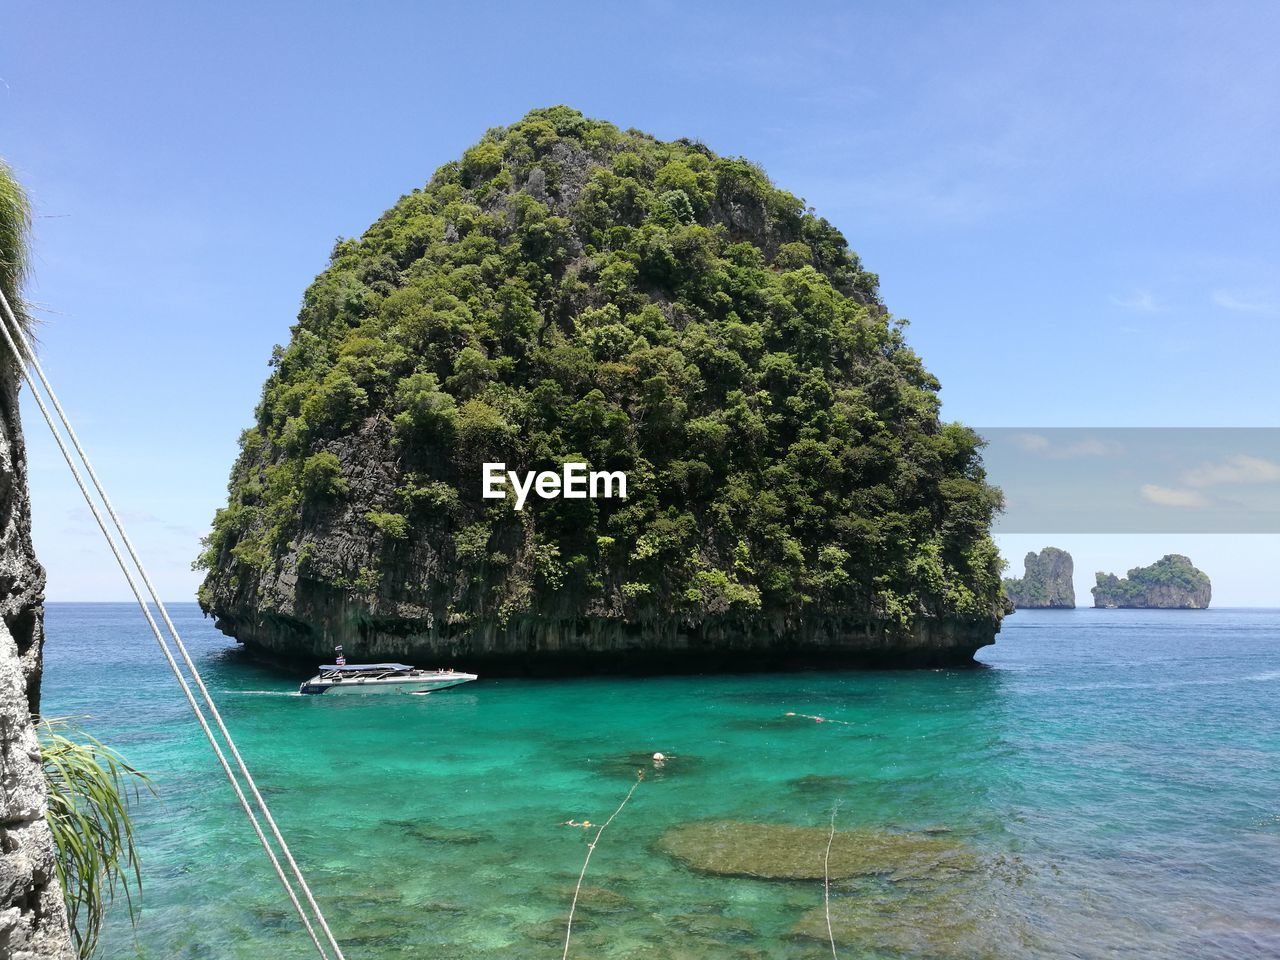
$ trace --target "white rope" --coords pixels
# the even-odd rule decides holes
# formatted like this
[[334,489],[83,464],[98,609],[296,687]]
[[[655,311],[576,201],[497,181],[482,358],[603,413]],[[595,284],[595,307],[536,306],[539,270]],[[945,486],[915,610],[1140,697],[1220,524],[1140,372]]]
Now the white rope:
[[598,830],[588,849],[576,886],[567,922],[565,943],[562,960],[567,960],[569,952],[573,921],[577,903],[590,860],[604,831],[622,811],[623,807],[628,803],[641,781],[642,777],[638,776],[625,797],[613,813]]
[[37,359],[6,297],[0,291],[0,303],[4,311],[0,331],[17,362],[20,375],[27,384],[72,474],[166,659],[274,869],[320,956],[329,960],[329,954],[323,946],[266,836],[151,612],[134,578],[87,487],[49,411],[23,363],[24,359],[30,362],[49,397],[146,588],[162,618],[207,707],[248,785],[261,812],[286,859],[337,960],[345,959],[306,881],[221,717],[219,712],[166,609],[145,571],[144,567]]
[[830,881],[829,864],[831,849],[834,841],[836,816],[839,806],[839,800],[833,804],[831,816],[830,832],[824,855],[823,865],[824,869],[824,908],[826,923],[832,954],[833,960],[838,960],[836,942],[833,931],[830,904]]

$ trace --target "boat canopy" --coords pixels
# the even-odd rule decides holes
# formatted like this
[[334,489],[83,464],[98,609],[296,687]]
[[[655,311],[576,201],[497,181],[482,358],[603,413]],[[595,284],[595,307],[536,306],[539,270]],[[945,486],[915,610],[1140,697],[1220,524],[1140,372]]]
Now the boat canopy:
[[363,664],[348,664],[342,665],[323,665],[318,668],[322,671],[353,671],[376,670],[410,670],[415,668],[409,665],[393,663]]

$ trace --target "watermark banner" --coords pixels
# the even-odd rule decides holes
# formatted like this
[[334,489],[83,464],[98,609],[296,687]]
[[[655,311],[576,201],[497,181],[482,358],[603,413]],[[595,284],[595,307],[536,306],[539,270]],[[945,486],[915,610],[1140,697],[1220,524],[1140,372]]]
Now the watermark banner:
[[1005,510],[994,528],[999,533],[1280,533],[1280,428],[999,428],[977,429],[987,443],[983,453],[989,480],[1004,490]]

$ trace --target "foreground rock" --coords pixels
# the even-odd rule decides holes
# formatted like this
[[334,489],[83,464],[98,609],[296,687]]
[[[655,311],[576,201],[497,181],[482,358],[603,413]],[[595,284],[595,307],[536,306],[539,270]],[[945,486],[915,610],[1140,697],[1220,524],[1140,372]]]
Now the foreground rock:
[[1112,574],[1097,572],[1097,584],[1092,590],[1095,608],[1108,608],[1207,609],[1211,600],[1211,583],[1209,577],[1194,566],[1188,557],[1171,553],[1150,566],[1130,569],[1126,578],[1119,578]]
[[1073,561],[1069,552],[1053,547],[1045,547],[1040,553],[1028,552],[1024,560],[1024,576],[1020,578],[1008,578],[1003,581],[1005,592],[1017,609],[1073,609],[1075,605],[1073,577]]
[[895,881],[945,878],[976,869],[976,856],[960,842],[941,836],[862,829],[831,833],[827,828],[731,821],[706,821],[680,825],[669,830],[659,841],[659,849],[696,870],[713,874],[778,880],[839,880],[862,876],[881,876]]
[[[47,796],[33,720],[39,704],[42,671],[44,574],[32,547],[26,458],[18,404],[18,369],[6,346],[0,345],[0,957],[16,960],[67,960],[73,956],[64,904],[56,874],[52,837],[45,819]],[[10,248],[25,218],[6,167],[0,162],[0,286],[11,305],[20,306],[18,280],[12,265],[22,262],[21,251]]]

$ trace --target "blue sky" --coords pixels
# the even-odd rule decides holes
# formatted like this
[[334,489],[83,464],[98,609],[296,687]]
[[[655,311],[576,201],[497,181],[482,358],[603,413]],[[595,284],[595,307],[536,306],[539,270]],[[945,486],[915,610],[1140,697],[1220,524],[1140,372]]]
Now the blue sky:
[[[43,359],[167,597],[190,599],[197,579],[186,567],[223,491],[238,432],[250,422],[272,344],[285,341],[302,292],[338,236],[352,235],[493,126],[555,102],[666,138],[697,137],[719,152],[748,156],[844,230],[942,385],[946,415],[979,426],[1275,426],[1280,397],[1280,222],[1273,197],[1280,195],[1280,9],[1269,3],[1000,3],[678,4],[488,4],[435,10],[424,4],[71,4],[9,5],[0,37],[0,148],[36,201],[36,275],[28,293],[46,322],[40,332]],[[1278,536],[1072,535],[1083,588],[1097,567],[1121,570],[1173,550],[1189,553],[1213,576],[1219,603],[1280,605]],[[121,599],[125,592],[28,404],[36,536],[53,599]],[[1007,556],[1068,538],[1019,534],[1000,537]]]

